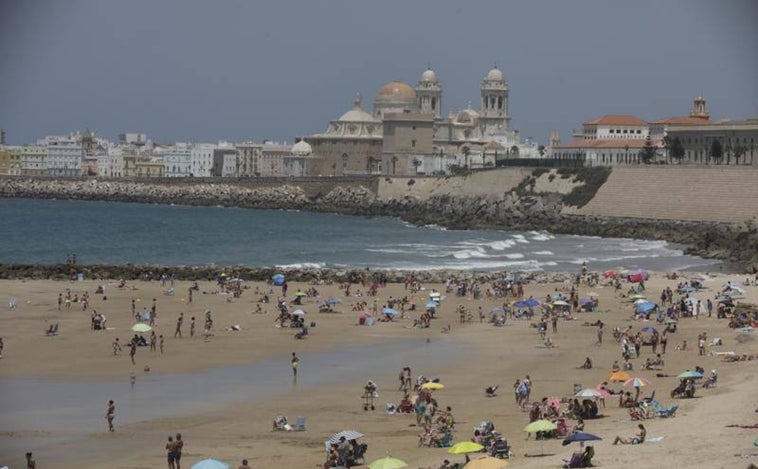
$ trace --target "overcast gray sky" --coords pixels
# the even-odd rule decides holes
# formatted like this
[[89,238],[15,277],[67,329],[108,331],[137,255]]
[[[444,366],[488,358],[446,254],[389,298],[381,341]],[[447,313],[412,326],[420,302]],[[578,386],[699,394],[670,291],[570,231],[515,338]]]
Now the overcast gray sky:
[[113,140],[122,131],[145,131],[156,141],[192,141],[286,139],[321,131],[351,106],[355,92],[362,92],[366,109],[383,82],[399,79],[414,85],[429,63],[444,85],[444,112],[478,104],[480,81],[494,63],[502,69],[510,86],[512,125],[526,136],[546,142],[551,129],[560,129],[564,142],[581,122],[604,114],[634,114],[648,119],[687,114],[696,95],[705,95],[713,117],[739,119],[758,116],[758,2],[752,0],[516,1],[346,1],[49,0],[1,0],[0,5],[0,127],[5,128],[10,143],[28,142],[50,133],[61,133],[88,127]]

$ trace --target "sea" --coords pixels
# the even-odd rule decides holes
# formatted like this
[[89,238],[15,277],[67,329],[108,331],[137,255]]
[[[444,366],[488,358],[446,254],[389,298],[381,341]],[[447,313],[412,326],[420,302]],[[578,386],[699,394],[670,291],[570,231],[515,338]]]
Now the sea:
[[551,234],[544,231],[473,230],[451,230],[438,226],[415,226],[393,217],[370,217],[296,211],[60,200],[0,199],[0,263],[25,263],[52,264],[65,262],[70,254],[76,254],[78,264],[151,264],[155,265],[271,267],[285,269],[309,268],[414,270],[537,271],[576,272],[585,261],[591,270],[644,268],[652,270],[718,270],[718,262],[684,254],[681,248],[662,241]]

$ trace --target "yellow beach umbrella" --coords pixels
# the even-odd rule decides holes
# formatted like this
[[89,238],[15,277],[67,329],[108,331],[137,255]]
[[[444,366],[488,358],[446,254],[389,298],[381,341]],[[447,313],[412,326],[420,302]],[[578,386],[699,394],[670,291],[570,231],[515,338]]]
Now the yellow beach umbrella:
[[545,431],[551,431],[557,429],[557,425],[549,420],[540,419],[530,423],[523,429],[524,432],[531,433]]
[[441,383],[432,382],[428,382],[421,385],[422,390],[423,389],[436,390],[440,390],[445,388],[445,386]]
[[455,444],[447,450],[449,454],[462,454],[478,452],[485,448],[480,444],[470,441],[463,441]]
[[368,469],[398,469],[407,467],[409,465],[407,463],[401,460],[392,457],[388,455],[384,458],[379,459],[372,462],[368,464]]
[[504,468],[508,465],[508,461],[488,456],[484,456],[479,458],[472,460],[465,465],[463,469],[500,469]]

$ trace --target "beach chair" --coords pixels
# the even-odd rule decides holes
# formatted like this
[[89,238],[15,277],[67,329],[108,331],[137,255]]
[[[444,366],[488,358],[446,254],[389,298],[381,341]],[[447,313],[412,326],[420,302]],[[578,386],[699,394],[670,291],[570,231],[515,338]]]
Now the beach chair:
[[585,467],[581,465],[583,462],[583,452],[574,452],[569,460],[563,459],[564,463],[564,467],[565,469]]
[[674,405],[668,408],[662,408],[658,410],[657,415],[660,417],[665,418],[674,417],[678,408],[678,405]]
[[505,439],[501,437],[495,441],[490,452],[491,456],[501,459],[509,459],[510,455],[510,447]]
[[164,295],[169,296],[174,296],[174,289],[172,288],[168,288],[168,289],[164,291]]
[[306,418],[303,416],[298,416],[297,420],[294,426],[293,425],[293,430],[298,431],[305,431],[306,427]]

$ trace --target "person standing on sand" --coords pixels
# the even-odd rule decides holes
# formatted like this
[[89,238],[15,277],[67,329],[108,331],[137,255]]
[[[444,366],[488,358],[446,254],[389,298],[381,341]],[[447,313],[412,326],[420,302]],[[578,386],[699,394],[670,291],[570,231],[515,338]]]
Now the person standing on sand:
[[118,336],[114,341],[112,345],[113,349],[113,355],[116,356],[121,350],[120,342]]
[[130,358],[133,365],[135,365],[136,364],[135,359],[137,344],[135,340],[131,340],[133,341],[130,341]]
[[181,469],[180,464],[182,453],[183,446],[184,442],[183,442],[181,434],[177,433],[175,437],[174,457],[175,463],[175,469]]
[[59,293],[57,305],[58,305],[58,311],[60,311],[62,306],[63,300],[62,293]]
[[25,456],[26,456],[26,465],[27,469],[36,469],[36,462],[32,457],[32,452],[27,452]]
[[668,339],[668,333],[667,329],[664,329],[660,339],[660,344],[662,349],[662,353],[665,354],[666,352],[667,343]]
[[295,352],[292,352],[291,365],[293,373],[293,377],[297,377],[298,368],[300,360],[298,356],[297,356]]
[[115,404],[113,400],[109,400],[108,403],[106,413],[106,418],[110,433],[115,431],[113,423],[115,416]]
[[178,317],[175,331],[174,338],[178,337],[180,338],[182,337],[182,333],[181,329],[183,321],[183,311]]
[[149,344],[151,352],[155,352],[157,343],[155,331],[151,331],[150,340]]
[[167,460],[169,469],[175,469],[175,444],[172,436],[168,436],[168,441],[165,446],[167,453]]
[[191,304],[192,302],[192,296],[193,294],[192,292],[193,290],[191,286],[188,290],[188,304]]
[[239,469],[252,469],[248,464],[248,460],[243,458],[242,463],[238,468]]
[[163,335],[161,334],[159,337],[159,343],[160,353],[163,354],[164,352],[164,342],[165,340]]
[[190,337],[194,337],[195,327],[195,317],[193,316],[191,317],[190,330]]

